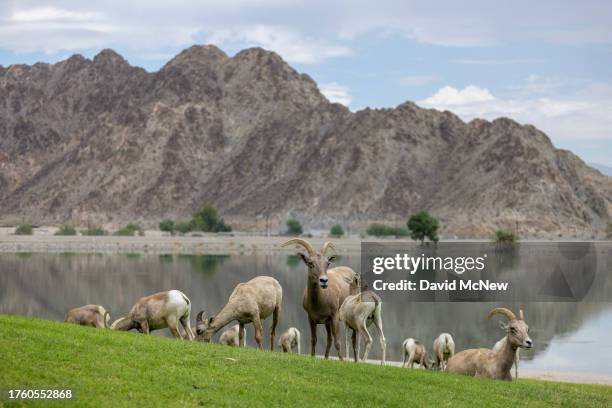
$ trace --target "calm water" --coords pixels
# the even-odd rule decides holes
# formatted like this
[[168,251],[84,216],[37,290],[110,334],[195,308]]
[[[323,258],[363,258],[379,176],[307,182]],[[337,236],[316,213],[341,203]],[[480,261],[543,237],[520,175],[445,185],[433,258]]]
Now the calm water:
[[[295,256],[272,254],[217,256],[56,254],[0,254],[0,313],[25,315],[61,320],[70,308],[90,303],[100,304],[111,310],[112,319],[127,313],[137,298],[157,292],[175,288],[183,291],[191,298],[193,319],[200,309],[213,314],[223,306],[235,285],[258,275],[268,275],[277,278],[283,287],[283,306],[279,332],[293,325],[302,331],[302,350],[309,350],[309,331],[306,316],[301,305],[305,279],[305,268]],[[563,371],[612,372],[612,303],[590,302],[586,300],[578,303],[532,303],[524,305],[535,348],[522,353],[523,367]],[[389,360],[401,360],[400,345],[407,336],[423,340],[430,349],[434,338],[441,332],[450,332],[454,337],[458,350],[475,347],[491,347],[503,334],[495,322],[486,320],[487,311],[500,304],[488,303],[408,303],[400,306],[394,303],[383,305],[384,329],[388,344],[387,355]],[[612,262],[600,259],[598,265],[599,272],[593,289],[599,299],[612,299]],[[360,258],[356,255],[342,258],[338,264],[348,265],[359,271]],[[318,352],[323,354],[325,329],[319,325]],[[371,357],[379,358],[376,335]],[[252,326],[246,330],[249,342],[253,343]],[[514,310],[518,310],[519,304],[504,304]]]

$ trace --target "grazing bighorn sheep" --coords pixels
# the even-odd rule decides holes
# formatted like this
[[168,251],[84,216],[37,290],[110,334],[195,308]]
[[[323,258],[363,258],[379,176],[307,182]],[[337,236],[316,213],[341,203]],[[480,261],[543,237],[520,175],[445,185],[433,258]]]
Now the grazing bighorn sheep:
[[508,320],[506,340],[500,350],[496,351],[489,349],[473,349],[465,350],[456,354],[448,360],[447,369],[448,372],[459,373],[466,375],[496,379],[507,380],[513,380],[510,371],[515,359],[517,348],[531,348],[533,344],[528,334],[529,330],[528,326],[525,322],[522,309],[518,319],[513,312],[506,308],[495,308],[489,313],[488,318],[496,314],[504,315]]
[[433,347],[433,352],[435,356],[435,366],[439,368],[442,372],[445,370],[449,358],[455,354],[455,344],[452,337],[449,333],[442,333],[434,340]]
[[[520,348],[516,348],[516,352],[514,355],[514,378],[518,380],[518,363],[520,359],[519,354]],[[507,338],[503,337],[493,346],[493,351],[499,351],[503,348],[506,343],[506,339]]]
[[426,369],[430,367],[430,362],[428,359],[427,351],[424,345],[421,341],[411,338],[407,338],[402,344],[403,363],[402,367],[404,368],[408,367],[413,368],[415,362],[421,367]]
[[367,328],[373,323],[378,331],[379,340],[382,353],[381,365],[385,365],[386,347],[386,340],[383,332],[381,311],[382,305],[380,297],[375,293],[371,291],[366,291],[357,294],[348,296],[341,305],[339,312],[339,320],[345,322],[345,333],[346,355],[349,356],[349,339],[348,337],[349,327],[352,331],[352,341],[354,360],[357,363],[359,352],[357,346],[358,341],[357,334],[361,335],[364,339],[365,343],[365,349],[361,360],[366,362],[373,340]]
[[262,336],[263,330],[262,321],[273,314],[273,320],[270,332],[270,350],[274,350],[275,331],[280,315],[282,299],[282,288],[276,279],[266,276],[259,276],[245,283],[238,284],[231,294],[227,303],[218,314],[206,320],[202,311],[198,314],[196,326],[197,340],[209,342],[212,336],[232,321],[239,321],[239,336],[240,344],[244,347],[244,324],[253,323],[255,330],[255,339],[260,349],[262,349]]
[[300,333],[298,329],[294,327],[291,327],[283,332],[279,340],[279,345],[282,349],[283,352],[291,352],[295,349],[297,349],[297,353],[301,355],[301,348]]
[[[219,343],[224,345],[233,346],[239,346],[239,341],[240,337],[239,332],[239,324],[236,324],[223,332],[219,339]],[[242,337],[244,340],[244,335]]]
[[340,360],[343,360],[340,344],[339,321],[338,311],[345,299],[350,294],[350,285],[356,274],[350,267],[338,267],[328,270],[331,263],[337,258],[333,255],[326,258],[326,252],[330,249],[335,249],[331,242],[325,242],[318,253],[308,241],[297,238],[284,242],[283,247],[294,244],[303,247],[308,254],[297,253],[307,266],[307,281],[303,296],[303,307],[307,314],[311,333],[311,356],[315,355],[317,339],[316,329],[318,324],[325,324],[327,335],[327,342],[325,354],[325,359],[329,358],[332,341],[332,336]]
[[105,308],[99,305],[90,304],[77,308],[71,309],[65,316],[64,322],[99,328],[108,328],[109,326],[110,314]]
[[140,333],[148,334],[154,330],[169,328],[175,338],[184,339],[179,327],[179,322],[186,333],[188,340],[193,340],[194,335],[191,329],[189,316],[191,311],[191,303],[185,294],[178,290],[169,290],[171,291],[161,292],[139,299],[127,315],[116,320],[112,324],[111,329],[116,330],[128,331],[132,329],[137,329]]

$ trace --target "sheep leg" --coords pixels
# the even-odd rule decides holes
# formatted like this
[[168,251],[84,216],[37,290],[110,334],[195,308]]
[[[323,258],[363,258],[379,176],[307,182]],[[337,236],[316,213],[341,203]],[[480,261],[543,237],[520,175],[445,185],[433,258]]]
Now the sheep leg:
[[174,318],[167,318],[166,321],[168,327],[174,337],[178,339],[183,339],[183,337],[178,326],[178,319]]
[[301,343],[300,334],[298,330],[296,337],[297,347],[297,353],[300,354],[301,354]]
[[348,357],[350,353],[349,344],[349,330],[350,326],[345,321],[345,342],[346,354]]
[[414,368],[414,354],[410,354],[409,356],[408,363],[407,365],[411,368]]
[[405,348],[406,347],[402,347],[403,361],[402,368],[406,368],[407,366],[407,360],[408,354]]
[[341,350],[340,332],[339,317],[335,316],[332,321],[331,325],[332,333],[336,350],[337,350],[338,356],[341,361],[343,360],[343,356]]
[[280,306],[278,306],[274,309],[273,314],[273,320],[271,329],[270,334],[270,351],[274,351],[275,338],[276,328],[279,320],[280,310]]
[[325,355],[325,359],[328,359],[329,357],[332,341],[332,336],[331,321],[328,319],[325,323],[325,327],[327,335],[327,341]]
[[141,320],[139,323],[141,332],[146,335],[150,334],[149,325],[147,320]]
[[255,339],[257,343],[260,350],[263,350],[262,339],[263,339],[262,335],[263,329],[261,320],[259,316],[260,315],[256,315],[254,316],[253,317],[253,323],[255,330]]
[[[354,361],[357,362],[358,360],[357,341],[357,333],[354,329],[352,332],[352,343],[353,349]],[[348,357],[348,351],[347,349],[347,359]]]
[[374,324],[378,332],[382,356],[381,365],[385,365],[386,353],[386,339],[383,332],[382,325],[381,310],[379,305],[375,311],[374,320]]
[[366,361],[373,341],[371,336],[365,324],[362,324],[359,330],[361,332],[365,342],[365,348],[363,356],[361,360],[362,361]]
[[316,347],[317,341],[317,335],[316,330],[317,326],[316,322],[309,318],[310,329],[311,333],[311,356],[315,356]]
[[239,323],[239,346],[244,347],[245,347],[245,326],[243,323]]
[[187,335],[187,339],[191,341],[195,339],[195,336],[192,330],[190,325],[189,316],[184,316],[180,318],[180,322]]

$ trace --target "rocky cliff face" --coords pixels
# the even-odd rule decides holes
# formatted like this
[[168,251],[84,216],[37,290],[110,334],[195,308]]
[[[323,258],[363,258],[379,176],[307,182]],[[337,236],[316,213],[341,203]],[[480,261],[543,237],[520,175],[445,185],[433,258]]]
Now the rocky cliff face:
[[227,220],[242,228],[261,228],[265,214],[280,225],[290,213],[311,226],[325,227],[334,222],[349,222],[355,227],[373,221],[403,221],[414,211],[427,209],[442,220],[443,235],[484,236],[497,227],[518,227],[522,235],[589,235],[601,233],[612,214],[612,179],[590,168],[570,152],[556,149],[545,134],[530,126],[503,119],[465,123],[451,113],[423,109],[409,102],[392,109],[367,109],[354,113],[325,99],[311,78],[292,69],[277,54],[257,48],[247,49],[230,58],[215,46],[193,46],[178,55],[154,74],[132,66],[112,50],[104,50],[91,61],[77,55],[56,64],[14,65],[0,70],[0,220],[6,223],[26,220],[37,223],[120,223],[137,219],[153,225],[162,218],[185,218],[204,203],[216,206]]

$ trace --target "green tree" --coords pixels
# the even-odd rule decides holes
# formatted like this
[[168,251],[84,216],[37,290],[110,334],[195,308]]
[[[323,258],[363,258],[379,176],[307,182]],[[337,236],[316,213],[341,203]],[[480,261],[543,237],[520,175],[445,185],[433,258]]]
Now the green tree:
[[229,232],[232,230],[231,226],[225,224],[224,220],[218,216],[217,210],[213,207],[209,206],[205,206],[200,210],[193,214],[193,217],[190,223],[192,231],[215,232]]
[[15,231],[14,234],[17,235],[32,235],[33,233],[33,228],[31,224],[22,224],[17,226]]
[[293,219],[288,219],[286,222],[287,229],[286,234],[289,235],[301,235],[303,232],[303,228],[300,222],[296,219],[291,218]]
[[344,236],[344,231],[341,225],[340,224],[336,224],[332,226],[330,230],[330,234],[332,237],[336,237],[338,238]]
[[433,242],[438,242],[439,240],[438,233],[439,223],[437,219],[432,216],[426,211],[421,211],[411,216],[407,223],[408,230],[410,231],[410,237],[414,240],[419,240],[422,244],[426,238]]
[[91,226],[88,226],[87,230],[83,232],[84,235],[89,236],[102,236],[107,235],[107,231],[105,231],[102,227],[98,226],[94,226],[90,225]]
[[370,224],[366,231],[367,235],[379,237],[385,236],[404,237],[410,234],[408,232],[405,228],[391,226],[383,224],[377,223]]
[[173,220],[169,219],[164,219],[166,220],[162,220],[159,224],[159,228],[161,231],[173,233],[175,229],[175,223]]
[[59,230],[55,233],[55,235],[62,236],[73,236],[77,234],[77,232],[75,228],[71,225],[66,224],[61,226]]

